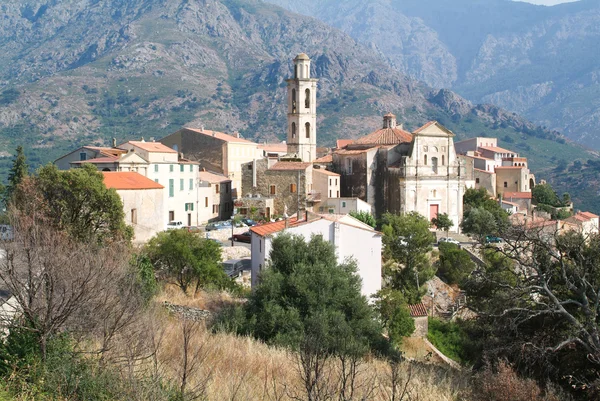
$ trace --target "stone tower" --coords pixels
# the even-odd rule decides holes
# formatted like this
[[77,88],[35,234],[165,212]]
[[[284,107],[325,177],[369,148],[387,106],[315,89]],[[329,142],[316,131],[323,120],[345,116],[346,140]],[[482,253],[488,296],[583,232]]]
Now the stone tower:
[[311,60],[306,54],[302,53],[297,56],[294,60],[294,77],[287,80],[288,96],[288,119],[287,133],[288,155],[296,155],[304,162],[311,162],[317,158],[316,151],[316,99],[317,79],[310,79],[310,66]]

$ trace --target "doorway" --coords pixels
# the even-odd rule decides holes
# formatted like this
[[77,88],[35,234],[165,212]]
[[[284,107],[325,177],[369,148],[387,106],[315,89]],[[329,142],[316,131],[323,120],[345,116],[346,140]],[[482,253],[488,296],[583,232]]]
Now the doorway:
[[430,211],[429,213],[430,217],[430,221],[434,219],[435,218],[437,218],[439,210],[439,205],[437,204],[431,204],[430,207]]
[[190,227],[191,227],[192,217],[193,216],[189,213],[188,212],[187,219],[187,226]]
[[169,214],[169,222],[171,222],[175,220],[175,218],[174,211],[170,211],[168,212]]

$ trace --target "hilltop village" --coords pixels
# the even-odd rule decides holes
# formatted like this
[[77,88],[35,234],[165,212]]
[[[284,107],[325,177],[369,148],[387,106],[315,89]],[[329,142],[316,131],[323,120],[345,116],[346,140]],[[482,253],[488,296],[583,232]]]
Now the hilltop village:
[[[478,137],[456,142],[454,133],[435,121],[427,122],[412,132],[406,131],[393,113],[384,114],[381,125],[369,134],[354,140],[339,138],[334,148],[317,147],[317,78],[311,77],[311,59],[302,52],[293,61],[293,77],[287,79],[287,140],[280,143],[256,143],[243,138],[237,133],[223,133],[203,127],[197,128],[186,127],[159,140],[131,140],[111,147],[83,146],[57,159],[54,164],[63,171],[92,163],[103,173],[106,187],[115,189],[122,198],[126,222],[134,229],[134,241],[143,243],[171,224],[183,227],[194,227],[238,217],[250,218],[267,224],[252,229],[252,284],[256,281],[269,252],[268,240],[273,234],[286,230],[307,235],[320,233],[337,246],[340,261],[348,255],[357,259],[365,295],[375,294],[381,287],[381,235],[372,228],[348,214],[366,212],[378,218],[387,213],[405,213],[416,212],[431,221],[443,213],[452,221],[450,232],[459,233],[463,214],[463,196],[468,188],[483,189],[517,222],[593,232],[598,230],[598,215],[580,212],[560,222],[551,220],[549,213],[536,213],[536,205],[532,203],[532,190],[536,184],[535,175],[529,170],[527,158],[513,151],[499,147],[497,138]],[[363,241],[357,233],[370,232]],[[346,235],[339,227],[350,230]]]

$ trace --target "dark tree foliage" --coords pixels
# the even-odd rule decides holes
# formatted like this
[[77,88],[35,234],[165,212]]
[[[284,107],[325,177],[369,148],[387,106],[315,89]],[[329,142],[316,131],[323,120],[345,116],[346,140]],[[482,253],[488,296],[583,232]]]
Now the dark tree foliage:
[[356,274],[356,266],[354,262],[337,263],[334,247],[319,236],[313,236],[307,243],[302,236],[280,235],[273,239],[269,266],[261,275],[259,284],[242,311],[238,311],[237,331],[242,334],[250,334],[268,343],[304,350],[311,350],[311,354],[341,355],[346,354],[363,355],[370,350],[385,350],[385,345],[381,332],[382,328],[374,318],[374,314],[365,297],[361,295],[361,280]]
[[348,214],[353,217],[370,226],[374,228],[375,228],[377,224],[376,220],[371,213],[364,211],[356,212],[352,211]]
[[503,210],[497,201],[489,196],[488,192],[483,188],[478,189],[470,188],[465,191],[463,199],[464,209],[463,220],[460,226],[464,233],[476,235],[481,241],[487,235],[497,235],[509,225],[508,216],[507,212]]
[[449,284],[461,284],[471,273],[476,267],[475,263],[471,259],[468,253],[454,244],[448,243],[440,243],[439,248],[440,253],[439,260],[436,262],[437,274]]
[[407,302],[401,292],[388,287],[381,290],[374,296],[375,302],[375,309],[378,314],[383,327],[387,330],[388,335],[392,344],[399,346],[402,342],[403,338],[411,335],[415,329],[415,324],[413,318],[411,317]]
[[444,231],[445,231],[447,235],[450,229],[454,224],[452,220],[449,217],[447,213],[441,213],[436,216],[438,217],[433,218],[431,222],[433,226],[434,226],[438,229]]
[[61,171],[54,166],[49,164],[39,169],[37,176],[32,176],[23,181],[15,195],[15,205],[22,213],[30,213],[43,211],[47,222],[60,231],[67,232],[71,236],[85,243],[94,240],[105,243],[123,239],[130,240],[133,235],[131,227],[125,225],[123,207],[121,199],[114,189],[107,189],[104,184],[102,174],[98,172],[95,166],[87,164],[83,168]]
[[220,263],[221,257],[221,250],[218,244],[198,236],[186,230],[180,229],[164,231],[158,234],[150,240],[144,249],[144,253],[153,265],[155,270],[164,277],[174,281],[185,294],[195,282],[197,290],[203,287],[214,287],[223,289],[232,287],[232,283],[224,271]]
[[382,218],[383,230],[384,257],[394,261],[398,264],[397,268],[387,269],[390,276],[390,286],[394,289],[400,291],[409,303],[418,303],[425,291],[424,284],[436,274],[430,262],[428,253],[432,250],[432,245],[435,240],[433,233],[429,231],[430,224],[427,219],[415,212],[402,215],[385,214]]
[[28,174],[28,167],[22,146],[18,146],[16,149],[17,153],[14,160],[8,176],[8,184],[6,188],[2,192],[4,203],[8,204],[17,188],[19,185]]
[[478,311],[479,335],[482,340],[483,358],[507,358],[524,373],[534,376],[542,382],[551,379],[587,399],[599,399],[600,391],[600,237],[596,235],[586,237],[576,232],[549,232],[547,228],[523,227],[513,227],[503,233],[506,243],[500,247],[488,248],[485,252],[486,265],[473,273],[471,278],[464,287],[468,294],[470,307]]

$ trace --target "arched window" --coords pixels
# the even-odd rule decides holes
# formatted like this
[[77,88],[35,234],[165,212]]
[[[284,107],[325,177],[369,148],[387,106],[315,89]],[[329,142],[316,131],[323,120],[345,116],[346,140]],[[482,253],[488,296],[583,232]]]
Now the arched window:
[[431,161],[432,163],[432,171],[437,174],[438,172],[438,161],[437,157],[432,157]]
[[296,113],[296,90],[294,89],[292,89],[292,113]]
[[427,165],[427,155],[424,155],[424,165]]
[[298,67],[296,64],[294,67],[294,78],[297,79],[298,77]]
[[306,89],[305,92],[305,108],[310,108],[310,89]]
[[309,76],[309,69],[308,65],[306,65],[305,70],[305,78],[308,78]]
[[445,157],[446,156],[442,155],[442,165],[445,165]]
[[292,122],[291,130],[292,136],[292,138],[295,138],[296,136],[296,126],[295,122]]
[[310,138],[310,123],[307,122],[305,125],[306,134],[306,138]]

